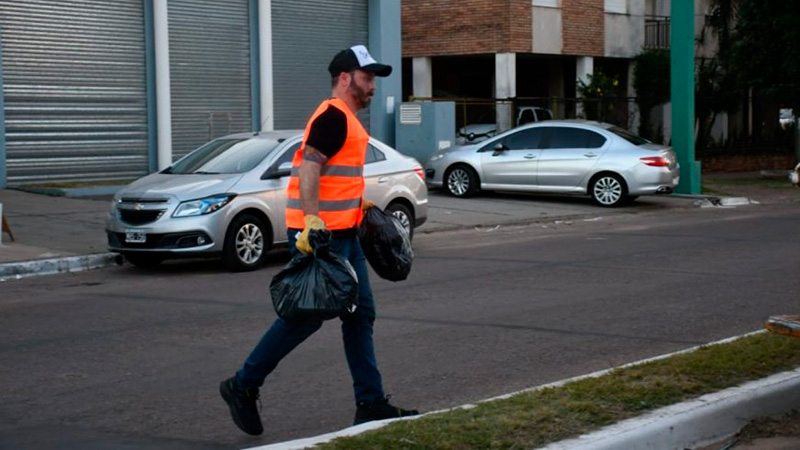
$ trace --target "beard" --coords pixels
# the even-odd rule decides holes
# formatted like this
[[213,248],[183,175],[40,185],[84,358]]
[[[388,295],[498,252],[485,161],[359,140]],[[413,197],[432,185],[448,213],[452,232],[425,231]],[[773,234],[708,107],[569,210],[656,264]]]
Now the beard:
[[372,96],[374,95],[374,91],[368,92],[357,84],[354,79],[351,79],[351,83],[348,87],[348,92],[353,98],[360,109],[366,108],[371,102]]

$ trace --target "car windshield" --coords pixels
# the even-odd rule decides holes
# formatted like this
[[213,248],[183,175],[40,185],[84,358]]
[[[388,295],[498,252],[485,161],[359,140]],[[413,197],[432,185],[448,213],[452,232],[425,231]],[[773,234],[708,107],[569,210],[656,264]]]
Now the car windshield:
[[618,127],[611,127],[607,130],[635,145],[640,146],[638,145],[650,144],[651,142],[643,138],[633,134],[626,130]]
[[181,174],[220,174],[243,173],[252,169],[262,161],[280,142],[271,139],[239,138],[217,139],[202,146],[174,164],[164,173]]

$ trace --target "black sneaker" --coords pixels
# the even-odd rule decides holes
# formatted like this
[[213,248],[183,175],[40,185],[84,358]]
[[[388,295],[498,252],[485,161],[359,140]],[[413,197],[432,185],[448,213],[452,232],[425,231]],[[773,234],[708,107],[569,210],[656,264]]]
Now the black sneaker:
[[405,410],[389,404],[389,400],[390,396],[387,397],[370,403],[366,402],[361,402],[357,403],[357,408],[354,421],[354,425],[372,421],[420,415],[418,410]]
[[263,432],[263,428],[256,403],[259,398],[258,389],[240,387],[236,381],[235,376],[220,382],[220,393],[222,397],[228,405],[234,422],[241,430],[250,435],[261,435]]

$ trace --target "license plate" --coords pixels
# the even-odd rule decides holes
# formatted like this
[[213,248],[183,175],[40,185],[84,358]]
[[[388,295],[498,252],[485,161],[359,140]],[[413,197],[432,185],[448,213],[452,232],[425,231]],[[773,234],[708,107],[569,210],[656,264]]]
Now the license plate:
[[125,235],[125,243],[146,243],[146,233],[142,230],[126,230]]

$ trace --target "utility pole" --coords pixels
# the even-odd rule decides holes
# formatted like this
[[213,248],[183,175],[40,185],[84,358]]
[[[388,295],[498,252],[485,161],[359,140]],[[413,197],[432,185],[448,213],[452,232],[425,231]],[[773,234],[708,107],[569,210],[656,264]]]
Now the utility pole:
[[695,74],[694,48],[695,44],[694,21],[694,0],[671,0],[671,36],[670,49],[671,65],[672,147],[676,151],[680,169],[680,182],[676,192],[687,194],[699,194],[701,190],[701,178],[700,163],[695,160],[695,119],[694,108]]

